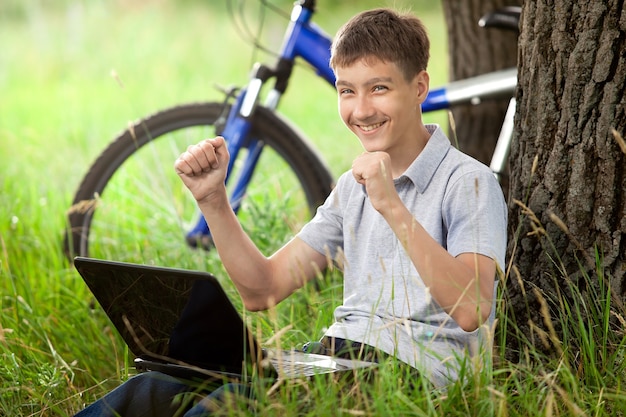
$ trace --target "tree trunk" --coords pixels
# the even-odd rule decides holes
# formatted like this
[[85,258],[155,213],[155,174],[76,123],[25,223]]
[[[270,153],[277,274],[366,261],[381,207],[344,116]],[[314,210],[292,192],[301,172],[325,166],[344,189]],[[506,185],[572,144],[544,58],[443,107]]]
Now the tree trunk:
[[611,290],[617,305],[623,302],[626,289],[626,149],[621,148],[612,129],[626,136],[626,13],[620,0],[580,2],[573,0],[537,0],[524,2],[519,43],[519,72],[515,125],[516,137],[513,142],[510,158],[511,177],[509,207],[509,258],[516,269],[507,277],[506,298],[509,312],[520,332],[548,350],[559,347],[553,337],[562,335],[562,301],[578,291],[591,297],[596,289],[606,284]]
[[[517,33],[500,29],[478,27],[478,21],[486,13],[505,6],[521,5],[521,0],[443,0],[442,4],[448,30],[448,36],[450,63],[450,79],[455,80],[515,66],[517,62]],[[456,127],[456,135],[460,149],[488,165],[496,143],[509,101],[508,99],[485,102],[478,106],[468,105],[455,107],[452,112]]]

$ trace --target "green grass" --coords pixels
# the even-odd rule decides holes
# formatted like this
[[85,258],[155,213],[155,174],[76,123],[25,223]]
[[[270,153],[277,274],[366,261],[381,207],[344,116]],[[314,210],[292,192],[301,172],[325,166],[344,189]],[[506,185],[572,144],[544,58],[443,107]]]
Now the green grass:
[[[8,0],[0,4],[0,218],[0,416],[69,416],[122,382],[133,372],[127,351],[71,265],[65,260],[61,245],[66,213],[78,184],[95,158],[128,122],[178,103],[221,98],[213,84],[239,85],[245,81],[253,56],[251,47],[240,36],[221,1],[88,1],[25,2]],[[369,384],[359,378],[344,384],[330,384],[324,379],[280,385],[273,395],[259,399],[260,415],[378,415],[457,416],[622,415],[625,407],[623,349],[623,316],[601,281],[570,303],[548,299],[549,308],[562,308],[560,327],[567,330],[561,343],[562,355],[555,359],[544,358],[530,343],[522,343],[523,363],[509,363],[499,348],[493,370],[467,374],[467,384],[455,384],[445,393],[426,389],[418,382],[409,388],[405,376],[384,368]],[[338,119],[335,92],[303,67],[299,67],[292,85],[299,84],[285,96],[281,110],[312,140],[336,175],[349,168],[353,157],[361,151],[358,144]],[[323,278],[319,291],[311,286],[301,290],[272,311],[245,315],[264,342],[279,334],[281,347],[295,346],[319,337],[331,320],[332,309],[341,300],[340,274],[333,270]],[[384,4],[410,5],[426,22],[434,43],[430,71],[433,84],[445,83],[447,68],[443,19],[435,1],[373,1],[320,2],[319,24],[330,33],[361,8]],[[255,221],[249,227],[259,245],[268,252],[280,245],[294,230],[270,213],[282,213],[285,202],[260,198],[251,209]],[[179,265],[216,272],[230,293],[235,295],[215,255],[190,250],[173,242],[175,250],[153,254],[153,262],[169,265],[172,254]],[[263,43],[275,45],[279,40],[283,20],[267,14]],[[508,324],[505,305],[500,309],[498,345],[505,345]],[[249,1],[246,22],[253,27],[258,21],[258,3]],[[439,114],[430,119],[445,124],[445,115]],[[151,239],[138,231],[135,240]],[[277,1],[285,11],[291,2]],[[258,53],[253,59],[265,60],[268,56]]]

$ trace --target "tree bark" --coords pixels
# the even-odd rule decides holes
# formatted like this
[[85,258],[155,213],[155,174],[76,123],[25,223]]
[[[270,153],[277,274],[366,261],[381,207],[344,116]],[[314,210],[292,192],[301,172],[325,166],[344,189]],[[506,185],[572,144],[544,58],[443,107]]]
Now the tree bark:
[[[517,33],[500,29],[479,27],[478,21],[486,13],[505,6],[521,6],[521,0],[443,0],[442,4],[448,30],[448,36],[450,63],[450,79],[455,80],[516,66],[517,60]],[[452,111],[456,128],[456,135],[460,149],[484,163],[489,164],[501,127],[509,101],[508,99],[485,101],[478,106],[468,105],[456,107]]]
[[519,43],[519,67],[515,135],[510,154],[509,255],[515,267],[506,280],[506,302],[511,316],[522,334],[547,348],[555,348],[555,340],[547,342],[540,337],[553,331],[559,336],[559,297],[572,297],[572,287],[590,295],[601,279],[611,288],[617,304],[623,303],[626,290],[626,150],[621,148],[612,129],[626,136],[626,15],[622,0],[580,2],[573,0],[538,0],[524,2]]

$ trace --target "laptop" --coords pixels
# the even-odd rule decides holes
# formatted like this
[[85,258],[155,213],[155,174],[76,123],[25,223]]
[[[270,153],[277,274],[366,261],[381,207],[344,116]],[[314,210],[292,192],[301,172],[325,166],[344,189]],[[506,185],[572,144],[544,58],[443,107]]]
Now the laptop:
[[285,378],[306,377],[318,374],[341,372],[377,366],[374,362],[346,359],[297,351],[263,349],[246,326],[242,318],[215,276],[206,272],[81,257],[75,257],[74,265],[113,325],[117,330],[133,355],[135,368],[140,372],[158,371],[180,378],[208,383],[219,383],[249,380],[253,377],[273,378],[278,379]]

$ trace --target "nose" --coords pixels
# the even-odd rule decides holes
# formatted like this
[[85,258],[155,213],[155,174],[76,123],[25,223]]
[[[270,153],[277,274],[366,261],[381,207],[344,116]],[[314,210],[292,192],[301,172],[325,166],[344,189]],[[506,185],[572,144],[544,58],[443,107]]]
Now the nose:
[[363,121],[368,119],[375,115],[375,108],[369,97],[366,95],[362,95],[357,98],[353,111],[353,116],[355,119]]

